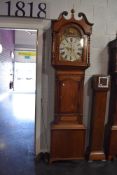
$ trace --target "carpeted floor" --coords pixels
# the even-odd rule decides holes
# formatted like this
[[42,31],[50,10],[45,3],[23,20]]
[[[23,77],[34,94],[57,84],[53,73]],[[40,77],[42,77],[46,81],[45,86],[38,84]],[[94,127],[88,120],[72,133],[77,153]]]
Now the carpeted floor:
[[[52,164],[48,164],[48,161],[42,156],[40,160],[36,161],[34,159],[34,120],[32,117],[32,111],[28,110],[32,108],[29,108],[29,102],[31,101],[31,105],[34,100],[34,96],[30,94],[31,95],[25,94],[15,94],[12,96],[10,96],[0,103],[0,175],[117,175],[117,160],[111,161],[106,161],[104,162],[100,161],[88,162],[84,160],[78,161],[64,161],[53,162]],[[21,106],[25,106],[25,111],[21,110]],[[27,111],[26,106],[28,106],[28,109]],[[28,119],[27,121],[27,117],[28,115]]]
[[36,175],[116,175],[117,173],[117,160],[111,161],[104,161],[106,162],[98,161],[89,162],[82,160],[80,161],[62,162],[58,162],[50,164],[47,164],[41,161],[40,163],[37,163],[36,168]]
[[35,175],[35,171],[34,152],[34,114],[35,105],[33,105],[35,102],[35,94],[12,94],[4,99],[4,100],[0,101],[0,175]]

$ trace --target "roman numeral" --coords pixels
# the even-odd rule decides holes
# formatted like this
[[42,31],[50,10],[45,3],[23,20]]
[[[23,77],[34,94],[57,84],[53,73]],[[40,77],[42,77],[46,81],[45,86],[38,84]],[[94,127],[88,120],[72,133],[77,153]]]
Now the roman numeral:
[[67,59],[67,55],[66,54],[65,59]]
[[65,53],[66,52],[61,52],[61,55],[64,55]]
[[77,55],[81,56],[81,53],[77,52]]

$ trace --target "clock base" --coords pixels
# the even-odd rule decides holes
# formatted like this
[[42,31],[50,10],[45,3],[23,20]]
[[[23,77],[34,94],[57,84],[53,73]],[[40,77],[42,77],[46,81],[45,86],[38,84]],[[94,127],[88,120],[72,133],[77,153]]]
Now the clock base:
[[108,159],[110,160],[115,156],[117,156],[117,125],[113,125],[115,126],[112,126],[110,133],[110,139],[109,148]]
[[82,124],[52,124],[51,129],[51,147],[50,162],[56,161],[59,160],[73,160],[84,159],[85,153],[85,133],[86,129],[84,125]]
[[106,160],[105,155],[103,151],[92,151],[89,156],[89,160]]

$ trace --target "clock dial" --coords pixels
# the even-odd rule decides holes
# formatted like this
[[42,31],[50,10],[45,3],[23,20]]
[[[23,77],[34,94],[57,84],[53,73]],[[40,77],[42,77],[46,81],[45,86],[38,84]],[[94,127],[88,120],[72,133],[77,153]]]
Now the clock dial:
[[79,37],[67,36],[69,37],[64,37],[64,39],[62,39],[59,47],[59,52],[62,59],[68,61],[73,61],[80,60],[82,56],[83,48],[83,39]]

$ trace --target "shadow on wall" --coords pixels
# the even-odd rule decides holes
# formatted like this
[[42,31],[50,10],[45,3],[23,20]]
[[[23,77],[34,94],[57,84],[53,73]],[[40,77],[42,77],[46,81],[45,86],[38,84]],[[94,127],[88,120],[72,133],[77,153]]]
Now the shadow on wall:
[[87,82],[85,84],[85,90],[84,99],[85,97],[84,101],[85,111],[86,109],[85,113],[86,111],[85,117],[86,117],[85,121],[86,119],[85,124],[87,129],[86,134],[86,148],[87,146],[89,141],[89,137],[90,131],[89,132],[90,126],[91,117],[92,105],[92,78],[89,78]]
[[54,110],[54,70],[51,64],[51,28],[50,28],[46,30],[43,37],[43,54],[42,71],[42,97],[43,101],[42,108],[43,108],[42,115],[42,122],[41,143],[41,148],[43,152],[48,152],[50,149],[50,124],[53,118]]
[[106,47],[100,52],[99,57],[99,62],[101,63],[100,66],[100,73],[106,75],[108,74],[108,48]]

